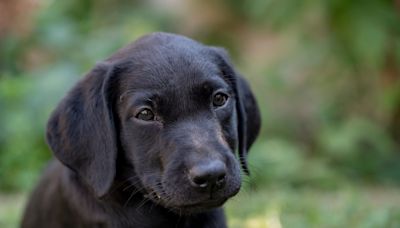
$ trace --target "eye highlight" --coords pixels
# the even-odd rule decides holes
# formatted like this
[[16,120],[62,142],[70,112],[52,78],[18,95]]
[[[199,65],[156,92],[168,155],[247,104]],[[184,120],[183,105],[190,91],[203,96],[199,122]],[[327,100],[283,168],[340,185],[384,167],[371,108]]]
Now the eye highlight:
[[227,101],[229,97],[227,94],[221,92],[217,92],[213,97],[213,106],[216,107],[220,107],[226,104]]
[[155,120],[155,116],[153,112],[148,108],[144,108],[139,112],[137,113],[135,117],[138,119],[140,119],[146,121],[151,121]]

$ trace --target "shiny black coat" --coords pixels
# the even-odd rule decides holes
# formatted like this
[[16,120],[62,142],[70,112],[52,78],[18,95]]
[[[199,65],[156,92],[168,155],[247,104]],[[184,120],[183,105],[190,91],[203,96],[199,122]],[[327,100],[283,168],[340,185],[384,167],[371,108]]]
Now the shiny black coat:
[[64,98],[50,117],[47,128],[47,141],[55,156],[29,200],[22,223],[22,227],[164,227],[227,227],[222,207],[223,203],[239,191],[241,183],[240,167],[247,173],[247,152],[259,132],[260,118],[258,107],[247,83],[231,66],[226,52],[220,48],[206,46],[182,36],[164,33],[155,33],[146,36],[119,51],[93,68]]

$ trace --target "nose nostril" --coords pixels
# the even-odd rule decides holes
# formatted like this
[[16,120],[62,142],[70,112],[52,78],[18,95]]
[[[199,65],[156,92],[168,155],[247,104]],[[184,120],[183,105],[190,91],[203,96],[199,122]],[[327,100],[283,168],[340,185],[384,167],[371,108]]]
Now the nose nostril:
[[217,177],[217,182],[221,182],[225,180],[226,176],[225,174],[222,174]]
[[200,177],[194,177],[192,180],[193,182],[197,187],[204,188],[208,186],[208,182],[207,179]]
[[220,187],[223,186],[226,180],[226,174],[222,174],[216,177],[212,178],[211,178],[208,176],[198,176],[191,178],[190,178],[192,183],[195,187],[202,188],[206,188],[211,185],[214,186]]
[[218,176],[216,183],[217,188],[220,188],[224,186],[226,181],[226,175],[224,174],[220,174],[222,175]]

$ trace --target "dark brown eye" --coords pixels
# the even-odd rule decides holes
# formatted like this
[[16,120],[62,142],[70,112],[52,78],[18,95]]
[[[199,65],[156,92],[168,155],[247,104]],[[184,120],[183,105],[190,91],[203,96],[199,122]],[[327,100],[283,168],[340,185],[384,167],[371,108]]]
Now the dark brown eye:
[[150,109],[146,108],[142,110],[136,115],[136,118],[146,121],[151,121],[155,120],[155,116],[153,112]]
[[213,98],[213,105],[217,107],[223,106],[227,101],[228,99],[228,95],[220,92],[218,93],[216,93]]

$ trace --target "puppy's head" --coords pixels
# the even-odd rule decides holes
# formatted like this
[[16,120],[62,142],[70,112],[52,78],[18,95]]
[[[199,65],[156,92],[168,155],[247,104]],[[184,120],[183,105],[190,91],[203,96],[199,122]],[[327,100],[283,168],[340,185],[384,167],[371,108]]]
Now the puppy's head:
[[[222,49],[205,46],[185,37],[162,33],[156,33],[144,37],[118,52],[92,70],[64,99],[50,118],[47,135],[48,141],[57,158],[76,173],[93,191],[99,197],[108,193],[115,179],[124,179],[129,181],[144,195],[164,207],[182,212],[194,212],[221,205],[230,197],[236,194],[240,188],[240,164],[245,172],[248,172],[246,161],[247,150],[256,138],[259,129],[260,121],[258,110],[255,100],[247,84],[234,70],[230,64],[227,55]],[[237,149],[239,159],[234,158]]]

